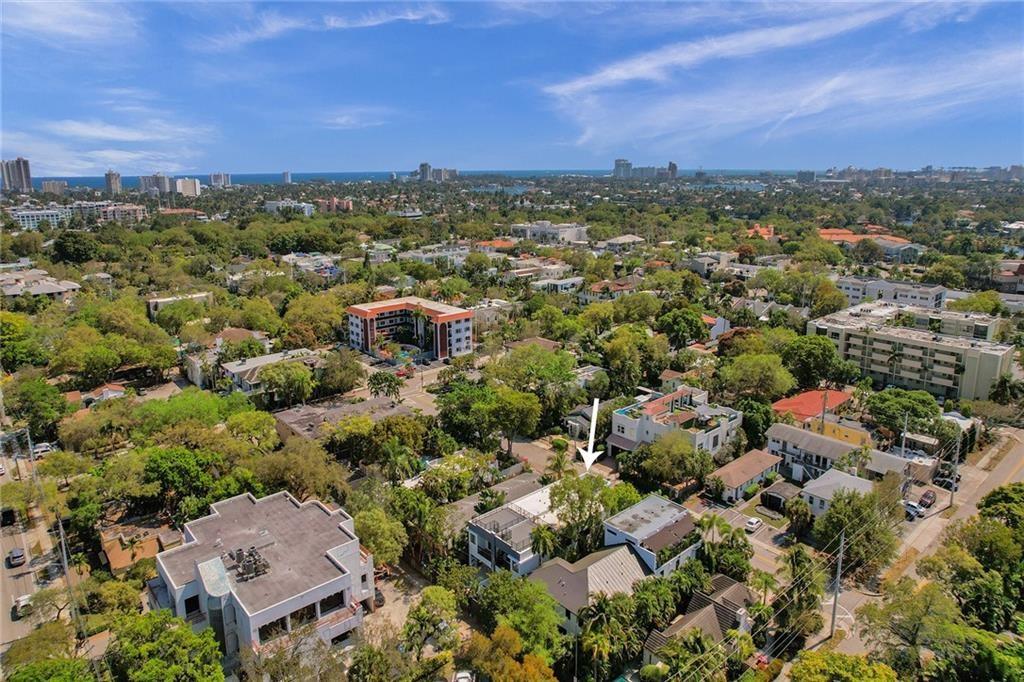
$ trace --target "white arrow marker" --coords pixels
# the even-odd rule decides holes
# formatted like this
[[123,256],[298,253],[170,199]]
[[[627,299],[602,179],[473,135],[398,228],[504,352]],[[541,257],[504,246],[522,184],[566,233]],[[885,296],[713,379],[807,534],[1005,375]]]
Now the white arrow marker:
[[599,399],[595,398],[590,424],[589,441],[587,451],[580,447],[577,448],[588,472],[592,465],[603,453],[601,450],[594,451],[596,428],[596,422],[598,415],[599,403]]

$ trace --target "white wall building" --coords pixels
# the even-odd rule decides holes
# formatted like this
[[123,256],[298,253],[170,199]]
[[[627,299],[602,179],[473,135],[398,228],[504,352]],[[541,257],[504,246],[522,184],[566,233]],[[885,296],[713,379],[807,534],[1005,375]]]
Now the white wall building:
[[374,585],[372,557],[361,550],[352,518],[341,508],[333,511],[317,501],[299,502],[286,491],[258,499],[248,493],[212,504],[210,515],[184,524],[184,544],[156,555],[158,578],[150,585],[161,604],[194,625],[211,627],[230,668],[244,648],[255,652],[309,624],[325,643],[337,642],[361,625],[364,611],[372,608]]
[[575,223],[554,224],[549,221],[544,220],[531,223],[513,224],[510,228],[510,235],[540,243],[558,243],[587,242],[589,226]]
[[634,505],[605,520],[604,525],[604,543],[606,547],[626,544],[632,547],[650,572],[663,576],[668,575],[695,557],[701,543],[700,535],[692,515],[683,506],[657,495],[650,495]]
[[311,217],[314,213],[315,209],[313,204],[305,202],[298,202],[291,199],[275,201],[268,200],[264,202],[264,211],[268,213],[277,213],[284,209],[291,209],[300,213],[307,217]]
[[180,194],[187,197],[198,197],[201,192],[201,185],[199,180],[194,178],[181,178],[176,180],[176,191]]
[[876,278],[848,276],[838,278],[835,285],[847,298],[850,305],[856,305],[865,301],[874,300],[887,301],[902,304],[937,309],[944,308],[946,296],[946,288],[940,285],[931,285],[912,282],[887,280]]

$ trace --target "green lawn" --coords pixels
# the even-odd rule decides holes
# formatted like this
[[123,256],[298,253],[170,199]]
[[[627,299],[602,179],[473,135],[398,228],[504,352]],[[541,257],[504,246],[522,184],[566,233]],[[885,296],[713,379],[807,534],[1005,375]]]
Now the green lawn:
[[784,518],[776,520],[762,514],[756,510],[759,501],[756,496],[742,506],[739,511],[745,515],[759,518],[765,523],[777,529],[781,530],[786,528],[788,524],[788,520]]

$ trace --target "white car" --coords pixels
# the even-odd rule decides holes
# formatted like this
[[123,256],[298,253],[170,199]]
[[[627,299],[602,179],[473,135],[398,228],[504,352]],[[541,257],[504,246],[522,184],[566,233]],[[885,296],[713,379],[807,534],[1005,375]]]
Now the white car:
[[474,676],[472,672],[464,670],[457,672],[453,678],[453,682],[474,682]]
[[753,533],[760,529],[764,522],[760,518],[754,517],[749,517],[745,524],[745,531],[749,533]]
[[0,464],[0,476],[1,476],[5,475],[6,471],[6,470],[3,464],[1,462]]
[[39,458],[53,451],[53,447],[50,443],[46,442],[42,442],[34,445],[32,449],[32,453],[34,458]]
[[905,500],[903,503],[906,511],[908,515],[916,517],[921,517],[925,516],[926,512],[925,508],[913,501]]

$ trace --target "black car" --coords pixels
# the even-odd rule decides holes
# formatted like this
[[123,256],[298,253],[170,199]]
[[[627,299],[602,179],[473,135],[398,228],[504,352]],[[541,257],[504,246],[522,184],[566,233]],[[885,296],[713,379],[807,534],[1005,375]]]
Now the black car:
[[375,589],[374,602],[375,608],[380,608],[384,606],[386,601],[384,595],[380,589]]
[[932,481],[933,484],[939,487],[944,489],[953,491],[957,491],[960,485],[952,479],[948,478],[937,478]]

